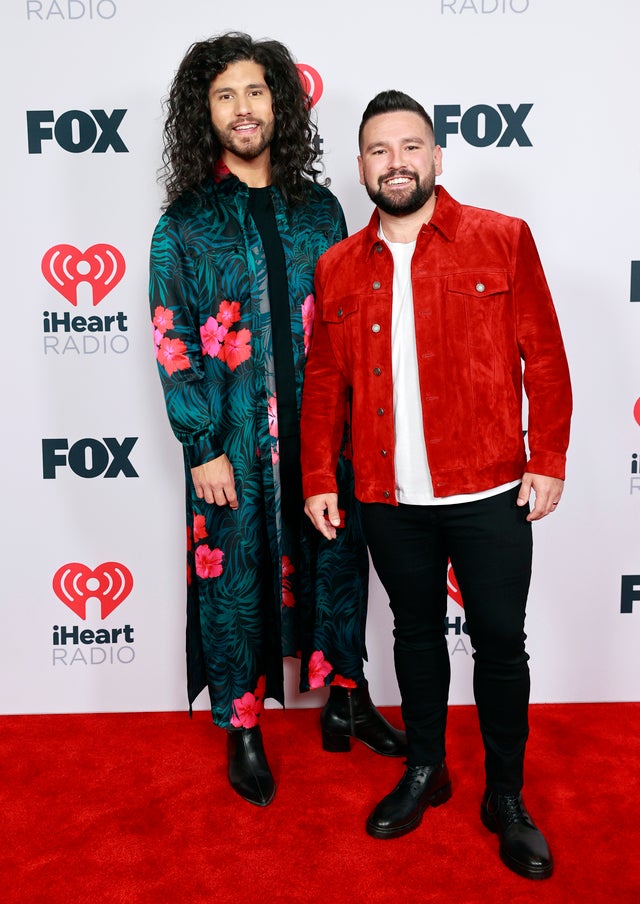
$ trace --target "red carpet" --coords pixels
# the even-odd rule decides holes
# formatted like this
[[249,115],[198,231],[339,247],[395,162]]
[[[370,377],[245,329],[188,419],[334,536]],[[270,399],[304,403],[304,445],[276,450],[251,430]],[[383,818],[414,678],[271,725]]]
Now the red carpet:
[[[556,871],[552,879],[535,883],[510,873],[497,858],[497,840],[479,822],[479,803],[482,791],[482,755],[474,707],[451,707],[448,735],[448,759],[455,791],[447,805],[427,812],[420,829],[400,839],[379,842],[366,836],[363,823],[371,807],[392,787],[402,771],[402,761],[382,758],[356,743],[350,754],[328,754],[321,751],[317,710],[267,711],[263,721],[265,744],[279,789],[272,805],[264,810],[243,802],[228,787],[225,774],[225,735],[214,728],[207,713],[196,712],[191,723],[185,713],[34,716],[3,716],[0,754],[2,843],[0,857],[4,902],[29,904],[210,902],[245,904],[360,904],[432,902],[447,904],[562,904],[639,901],[640,703],[532,706],[525,801],[546,834],[555,855]],[[397,709],[385,714],[398,725]]]

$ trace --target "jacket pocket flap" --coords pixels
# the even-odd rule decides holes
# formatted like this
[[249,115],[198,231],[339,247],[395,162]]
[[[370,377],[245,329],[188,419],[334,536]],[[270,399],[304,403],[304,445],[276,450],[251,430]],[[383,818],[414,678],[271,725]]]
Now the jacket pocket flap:
[[324,303],[323,314],[323,321],[330,323],[339,323],[344,322],[345,318],[357,311],[359,307],[359,296],[344,296]]
[[480,299],[497,294],[509,292],[509,282],[507,273],[503,271],[479,271],[448,275],[447,284],[448,291],[462,294]]

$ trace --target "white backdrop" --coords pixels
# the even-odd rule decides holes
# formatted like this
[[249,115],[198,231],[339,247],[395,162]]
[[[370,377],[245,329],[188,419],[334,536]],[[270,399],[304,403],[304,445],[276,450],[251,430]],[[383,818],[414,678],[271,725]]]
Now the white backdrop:
[[[183,482],[181,452],[168,427],[153,354],[146,295],[148,246],[163,198],[155,176],[160,163],[163,96],[189,44],[230,28],[285,41],[298,61],[320,72],[324,88],[315,106],[327,170],[353,232],[369,219],[371,205],[356,177],[357,127],[366,102],[382,88],[405,89],[447,124],[442,182],[458,200],[524,217],[533,228],[563,328],[574,382],[575,411],[566,490],[558,512],[535,527],[535,567],[527,620],[535,702],[640,700],[638,645],[640,628],[640,414],[640,296],[630,285],[640,247],[637,212],[640,195],[637,38],[640,28],[640,5],[628,0],[409,0],[399,10],[377,0],[297,6],[287,0],[245,1],[232,16],[225,4],[193,0],[13,0],[2,7],[3,163],[4,390],[2,459],[3,561],[1,711],[5,713],[165,710],[185,708]],[[374,575],[371,585],[368,678],[378,704],[397,704],[388,603]],[[452,703],[471,703],[471,656],[461,607],[451,600]],[[290,705],[320,705],[322,692],[296,698],[296,664],[287,664]],[[105,273],[89,272],[85,252],[94,246]]]

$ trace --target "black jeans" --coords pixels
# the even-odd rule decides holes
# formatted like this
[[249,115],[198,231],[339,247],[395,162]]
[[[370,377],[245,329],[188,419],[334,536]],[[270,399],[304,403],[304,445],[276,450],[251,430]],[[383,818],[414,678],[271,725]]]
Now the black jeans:
[[432,506],[392,505],[372,503],[362,505],[364,528],[373,563],[388,596],[394,617],[394,658],[408,740],[408,765],[436,765],[445,758],[445,732],[450,676],[450,663],[445,634],[447,603],[447,570],[449,558],[460,588],[474,659],[474,693],[484,745],[487,787],[502,793],[516,793],[522,788],[524,754],[528,732],[529,672],[524,629],[526,602],[531,577],[532,543],[531,523],[527,522],[528,506],[516,506],[518,487],[487,499],[468,503]]

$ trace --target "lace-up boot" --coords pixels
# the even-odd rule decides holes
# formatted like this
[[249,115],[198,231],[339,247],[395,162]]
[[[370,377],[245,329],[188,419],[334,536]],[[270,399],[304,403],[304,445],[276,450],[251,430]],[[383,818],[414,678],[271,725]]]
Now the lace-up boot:
[[451,784],[446,764],[436,766],[408,766],[402,778],[393,791],[378,804],[368,818],[366,825],[367,832],[374,837],[384,839],[394,838],[406,834],[418,827],[427,807],[436,807],[446,802],[451,796]]
[[546,841],[543,835],[534,823],[524,805],[521,794],[499,794],[486,789],[481,806],[481,819],[486,828],[498,835],[500,842],[500,856],[505,865],[520,876],[532,879],[546,879],[553,873],[553,860]]

